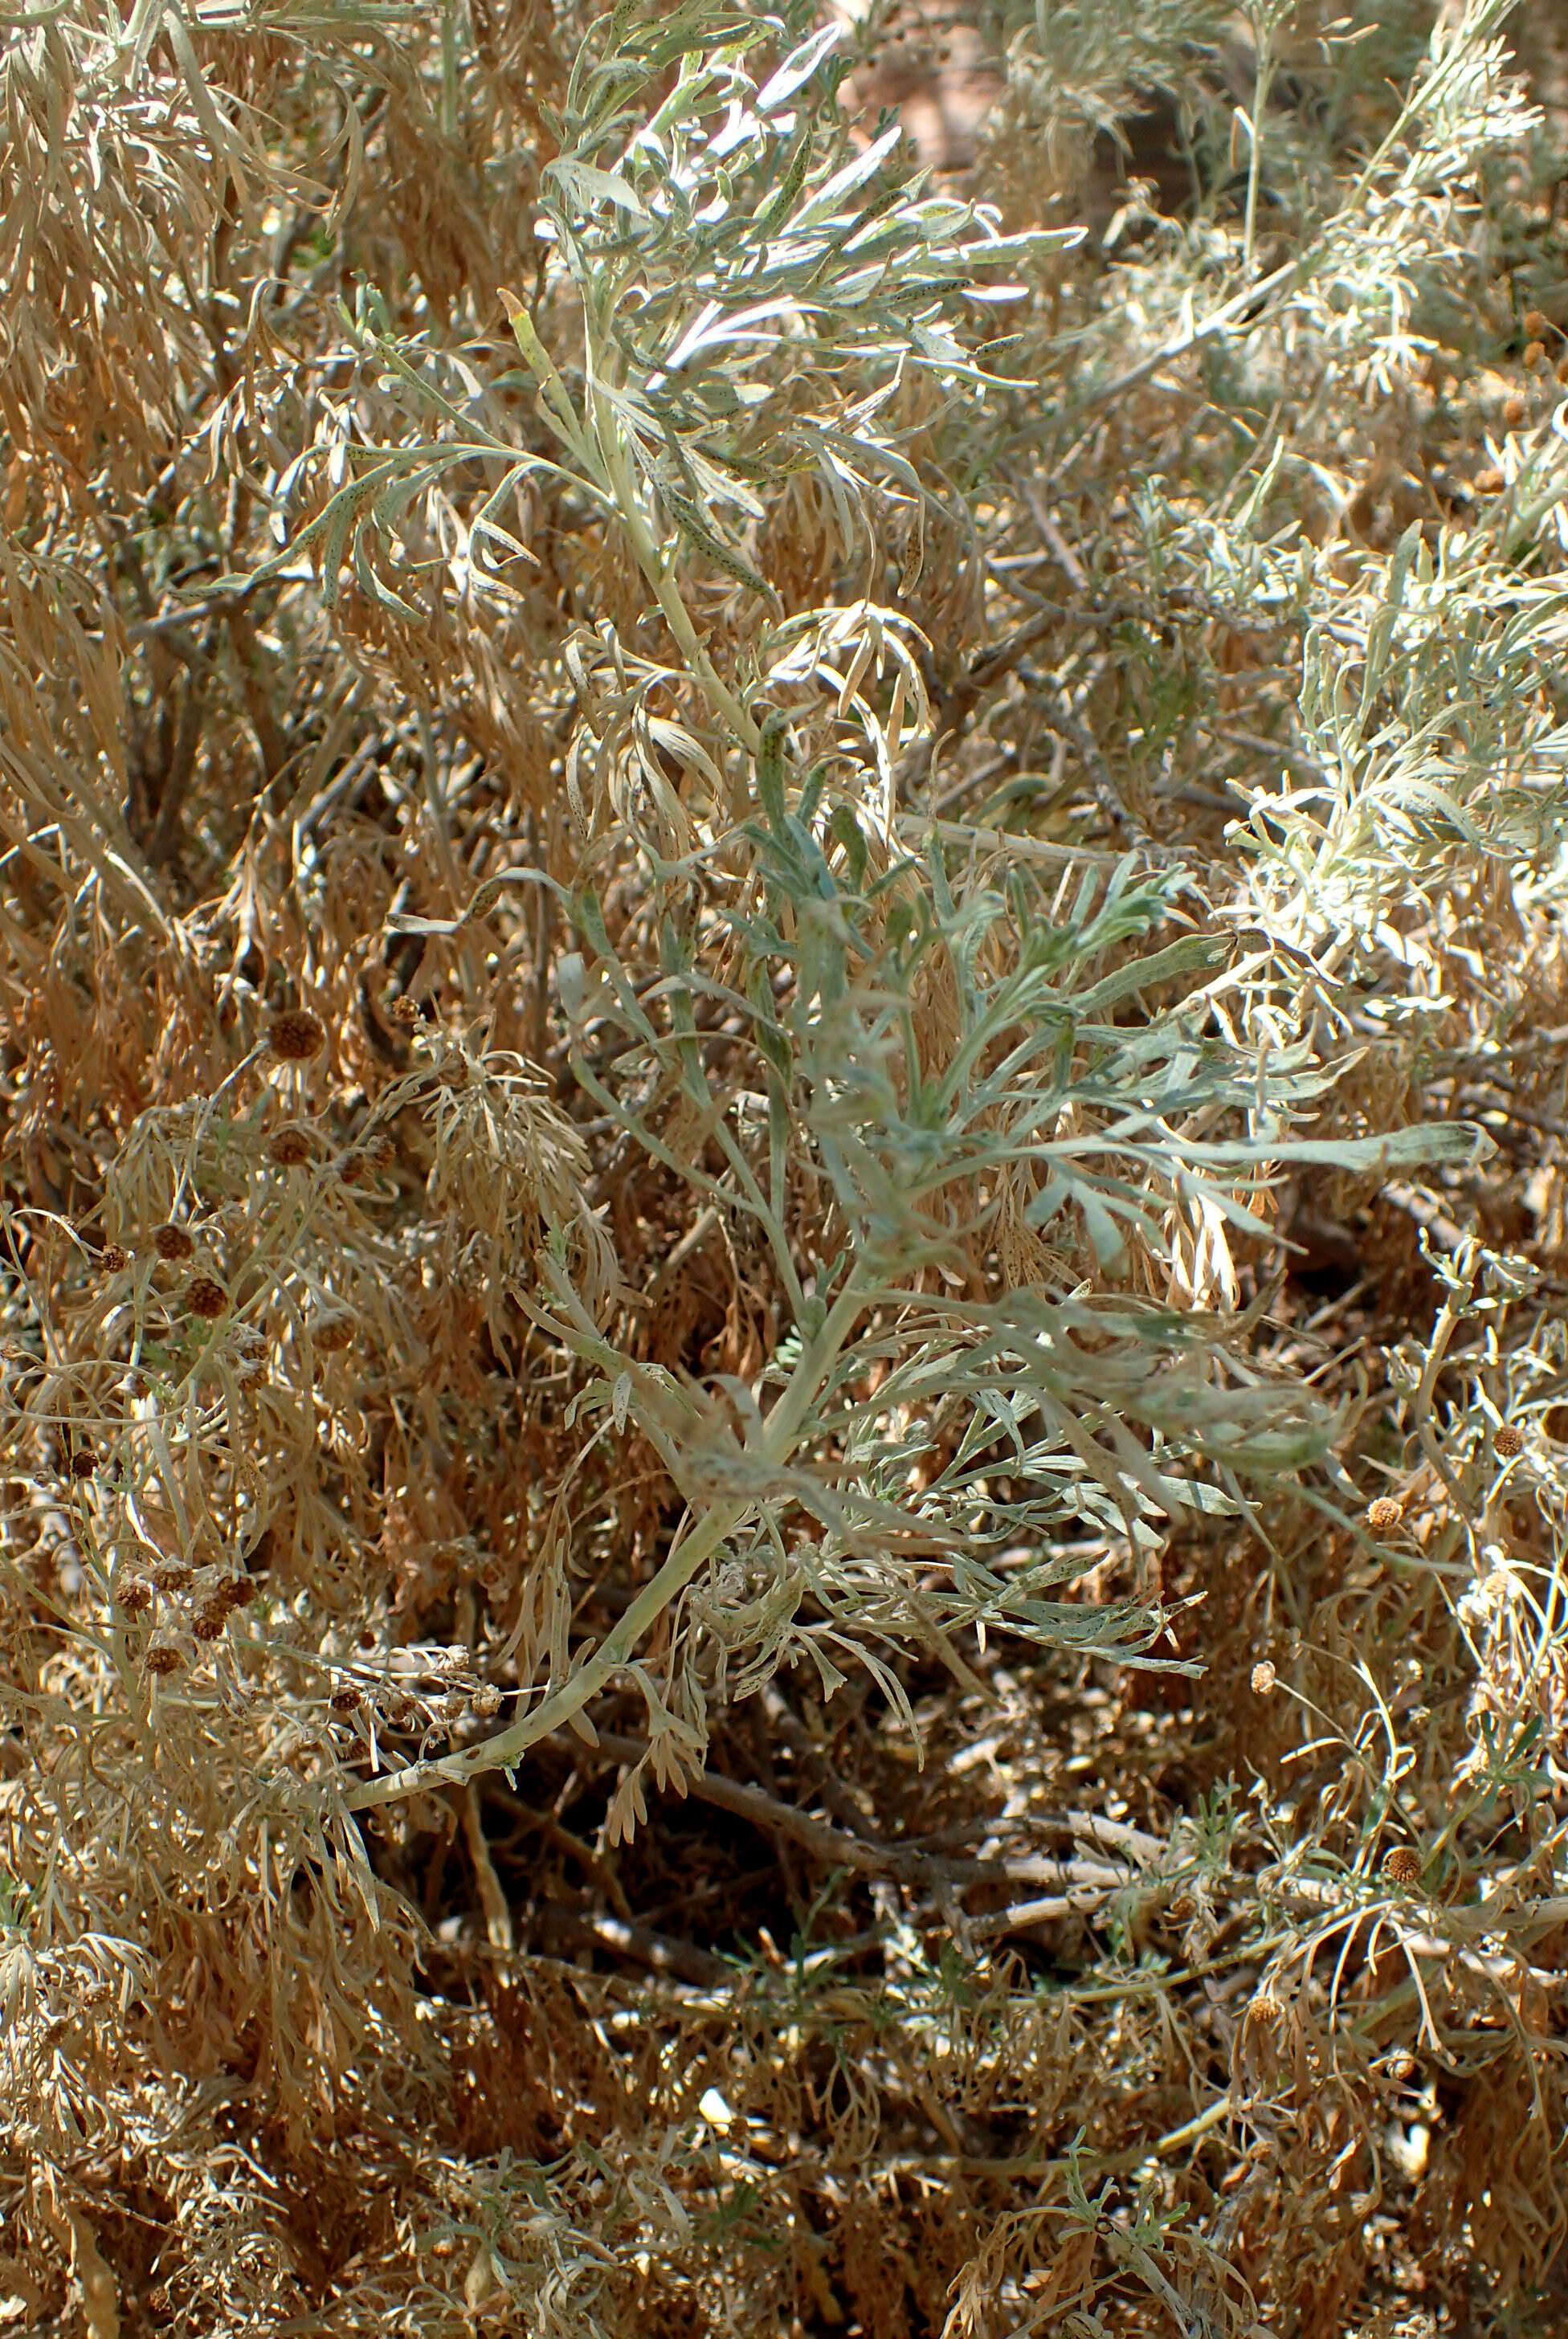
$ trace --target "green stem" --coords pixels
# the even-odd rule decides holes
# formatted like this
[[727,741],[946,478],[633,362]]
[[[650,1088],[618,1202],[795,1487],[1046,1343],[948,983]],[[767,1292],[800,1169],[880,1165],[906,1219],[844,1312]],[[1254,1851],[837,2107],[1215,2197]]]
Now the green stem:
[[762,737],[757,725],[715,671],[650,528],[632,473],[621,433],[612,409],[596,394],[593,405],[593,424],[602,462],[641,568],[675,638],[713,709],[740,744],[754,755]]
[[[749,1499],[716,1505],[673,1550],[593,1656],[587,1659],[539,1706],[492,1738],[440,1758],[418,1762],[360,1785],[344,1799],[350,1811],[377,1807],[439,1784],[459,1783],[502,1767],[512,1770],[532,1745],[571,1722],[626,1661],[659,1616],[681,1594],[754,1506]],[[789,1460],[820,1388],[865,1304],[865,1296],[852,1280],[807,1345],[764,1425],[758,1451],[776,1468]]]

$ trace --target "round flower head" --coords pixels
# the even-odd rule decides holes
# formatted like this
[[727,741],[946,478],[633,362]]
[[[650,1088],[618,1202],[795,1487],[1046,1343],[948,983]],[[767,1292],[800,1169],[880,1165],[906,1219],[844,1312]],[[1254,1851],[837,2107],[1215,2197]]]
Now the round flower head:
[[186,1288],[185,1301],[190,1312],[204,1321],[214,1321],[223,1314],[228,1305],[228,1296],[222,1286],[210,1276],[202,1275],[192,1278]]
[[313,1150],[309,1132],[299,1124],[291,1123],[280,1129],[270,1140],[267,1150],[270,1160],[278,1166],[288,1168],[301,1165],[310,1160]]
[[272,1054],[286,1062],[301,1063],[310,1061],[321,1052],[325,1044],[325,1028],[318,1016],[309,1009],[291,1009],[281,1012],[273,1021],[268,1037],[268,1045]]

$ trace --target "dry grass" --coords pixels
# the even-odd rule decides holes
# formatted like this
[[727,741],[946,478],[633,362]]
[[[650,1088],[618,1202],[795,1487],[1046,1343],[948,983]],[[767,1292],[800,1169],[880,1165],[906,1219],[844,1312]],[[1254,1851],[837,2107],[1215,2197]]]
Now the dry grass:
[[[1504,6],[996,6],[964,12],[945,60],[940,9],[570,8],[64,5],[11,17],[0,53],[0,677],[1,1455],[0,2313],[18,2328],[118,2334],[1546,2334],[1563,2321],[1568,1678],[1564,867],[1563,113],[1503,44]],[[876,119],[906,102],[934,177]]]

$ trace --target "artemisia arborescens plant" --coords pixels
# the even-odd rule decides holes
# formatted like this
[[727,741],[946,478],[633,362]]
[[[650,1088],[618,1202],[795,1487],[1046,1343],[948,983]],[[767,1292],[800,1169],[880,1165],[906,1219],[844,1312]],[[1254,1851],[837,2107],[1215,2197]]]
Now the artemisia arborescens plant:
[[[1559,2013],[1564,1686],[1561,1131],[1564,335],[1550,135],[1502,44],[1505,7],[1041,6],[399,5],[60,4],[7,18],[0,60],[0,1075],[4,1084],[0,1573],[8,1752],[0,1788],[0,2300],[17,2324],[192,2333],[647,2333],[1396,2332],[1417,2285],[1455,2329],[1537,2330],[1563,2231]],[[970,170],[922,163],[908,127],[963,74],[991,108]]]

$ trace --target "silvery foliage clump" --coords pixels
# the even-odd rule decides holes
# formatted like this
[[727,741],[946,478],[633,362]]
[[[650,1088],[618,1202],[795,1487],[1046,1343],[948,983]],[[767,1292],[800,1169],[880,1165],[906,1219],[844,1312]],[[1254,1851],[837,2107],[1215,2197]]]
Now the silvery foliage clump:
[[[788,44],[784,22],[712,7],[635,27],[624,8],[582,50],[564,111],[563,149],[541,177],[542,292],[506,298],[525,373],[448,395],[439,352],[376,338],[366,304],[361,351],[442,434],[374,456],[313,522],[330,581],[351,538],[366,589],[382,591],[370,531],[398,526],[448,464],[488,463],[498,484],[469,539],[473,590],[506,590],[506,497],[536,474],[595,512],[638,580],[648,623],[583,627],[568,645],[567,788],[580,856],[577,879],[553,882],[578,943],[560,971],[573,1075],[606,1142],[680,1180],[737,1254],[764,1258],[784,1317],[775,1351],[755,1380],[684,1377],[639,1358],[555,1240],[527,1306],[587,1372],[575,1411],[587,1438],[645,1440],[686,1506],[668,1556],[597,1650],[570,1657],[563,1629],[539,1630],[532,1698],[499,1737],[358,1789],[356,1803],[516,1761],[629,1665],[646,1694],[656,1774],[701,1762],[709,1701],[804,1660],[829,1692],[859,1663],[908,1712],[892,1658],[991,1632],[1137,1661],[1163,1621],[1147,1600],[1088,1605],[1068,1588],[1108,1554],[1156,1554],[1183,1518],[1245,1505],[1247,1488],[1322,1456],[1333,1420],[1309,1392],[1245,1362],[1238,1325],[1169,1296],[1171,1230],[1195,1216],[1250,1242],[1268,1238],[1270,1181],[1293,1160],[1361,1171],[1469,1149],[1464,1130],[1315,1140],[1310,1122],[1334,1077],[1300,1040],[1264,1056],[1248,1035],[1260,962],[1212,927],[1184,873],[1103,855],[992,854],[899,799],[900,752],[929,728],[926,646],[903,613],[858,594],[789,615],[767,567],[769,534],[795,480],[811,479],[840,522],[846,580],[896,518],[912,582],[943,489],[908,450],[908,413],[956,412],[972,471],[1009,382],[987,326],[1060,237],[1005,237],[986,210],[931,191],[909,170],[896,125],[855,150],[836,116],[832,32]],[[601,893],[632,860],[660,969],[651,982],[621,954]],[[569,1598],[569,1504],[550,1555],[557,1621]],[[485,420],[523,383],[534,429]],[[761,47],[788,53],[758,84],[749,59]],[[642,1652],[660,1618],[668,1627],[657,1668]]]

